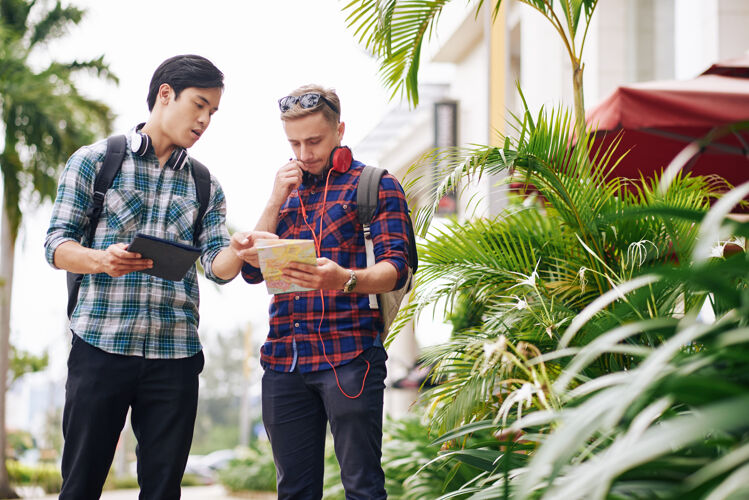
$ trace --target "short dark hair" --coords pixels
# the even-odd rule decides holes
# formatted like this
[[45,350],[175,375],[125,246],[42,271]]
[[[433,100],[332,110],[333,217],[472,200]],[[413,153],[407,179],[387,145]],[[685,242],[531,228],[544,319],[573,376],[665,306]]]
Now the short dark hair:
[[170,58],[161,63],[154,73],[151,80],[147,99],[148,109],[152,111],[156,101],[159,87],[165,83],[170,85],[174,91],[176,99],[183,89],[191,87],[202,88],[224,88],[224,75],[214,64],[204,57],[196,55],[179,55]]

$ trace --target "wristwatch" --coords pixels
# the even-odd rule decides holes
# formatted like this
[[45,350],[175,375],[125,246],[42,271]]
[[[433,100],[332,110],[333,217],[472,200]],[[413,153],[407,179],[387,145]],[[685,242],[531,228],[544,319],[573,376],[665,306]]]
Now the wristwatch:
[[357,277],[354,271],[354,270],[349,269],[350,276],[348,280],[344,285],[342,291],[345,293],[349,293],[353,291],[356,286],[357,282]]

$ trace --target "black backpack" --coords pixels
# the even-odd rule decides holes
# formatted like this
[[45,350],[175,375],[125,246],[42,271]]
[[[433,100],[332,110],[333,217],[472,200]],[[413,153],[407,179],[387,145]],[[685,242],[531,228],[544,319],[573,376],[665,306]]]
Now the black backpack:
[[[357,188],[357,217],[363,227],[367,259],[367,268],[375,265],[374,248],[371,233],[370,226],[377,208],[380,180],[388,170],[370,166],[365,166],[360,176]],[[413,224],[409,214],[407,214],[408,249],[408,279],[402,288],[385,293],[369,295],[370,308],[380,310],[384,328],[383,335],[387,335],[390,327],[402,303],[404,297],[413,287],[413,276],[418,268],[418,259]]]
[[[124,158],[127,145],[126,136],[118,135],[107,138],[107,147],[102,166],[95,179],[94,186],[93,202],[86,212],[89,222],[86,244],[92,245],[101,214],[106,193],[120,169]],[[207,209],[210,196],[210,174],[207,168],[201,163],[193,158],[191,160],[192,167],[191,171],[196,187],[199,209],[193,232],[194,245],[198,247],[198,241],[202,228],[202,219]],[[67,272],[68,303],[67,308],[68,317],[71,318],[78,301],[78,294],[83,275],[75,273]]]

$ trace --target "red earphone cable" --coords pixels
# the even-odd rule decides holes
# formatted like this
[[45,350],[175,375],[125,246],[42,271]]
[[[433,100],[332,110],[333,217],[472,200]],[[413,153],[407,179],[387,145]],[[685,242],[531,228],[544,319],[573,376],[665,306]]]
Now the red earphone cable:
[[[362,382],[360,390],[354,397],[345,392],[341,386],[336,369],[327,356],[324,343],[321,334],[322,323],[325,315],[325,300],[323,290],[320,290],[320,295],[322,308],[320,321],[318,325],[317,333],[321,344],[323,355],[325,360],[332,368],[337,385],[341,393],[346,397],[350,399],[356,399],[362,394],[368,373],[370,369],[370,365],[369,361],[365,359],[367,366]],[[321,208],[319,235],[315,236],[314,228],[308,224],[306,211],[301,196],[297,190],[297,192],[303,219],[305,224],[311,232],[317,252],[318,259],[321,255],[321,248],[323,220],[325,206],[327,199],[328,185],[330,174],[333,169],[328,170],[324,192],[322,210]]]

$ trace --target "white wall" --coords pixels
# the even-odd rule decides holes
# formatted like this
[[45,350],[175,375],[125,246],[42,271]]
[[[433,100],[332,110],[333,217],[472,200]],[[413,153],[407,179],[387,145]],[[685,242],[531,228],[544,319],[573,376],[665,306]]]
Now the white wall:
[[[547,109],[555,107],[562,101],[571,102],[572,90],[572,83],[569,59],[562,46],[562,41],[557,33],[543,16],[535,10],[525,5],[517,5],[522,26],[521,39],[521,87],[532,113],[536,114],[542,105]],[[516,88],[506,88],[508,93],[517,93]]]
[[680,79],[691,78],[708,68],[714,61],[742,56],[749,48],[749,3],[745,0],[678,0],[675,6],[676,30],[676,77]]
[[732,58],[741,56],[749,50],[749,1],[745,0],[720,0],[719,4],[718,19],[718,57],[721,59]]
[[[489,50],[486,38],[482,37],[456,66],[455,77],[451,83],[449,95],[458,102],[458,144],[464,146],[471,144],[488,144],[490,140],[489,133]],[[488,208],[487,200],[490,187],[485,179],[480,185],[472,186],[459,201],[459,213],[470,216],[475,207],[466,205],[474,193],[480,193],[478,212],[486,215]]]
[[719,57],[718,44],[718,0],[679,0],[675,6],[676,29],[676,44],[678,48],[675,55],[676,67],[676,79],[685,79],[692,78],[701,72]]

